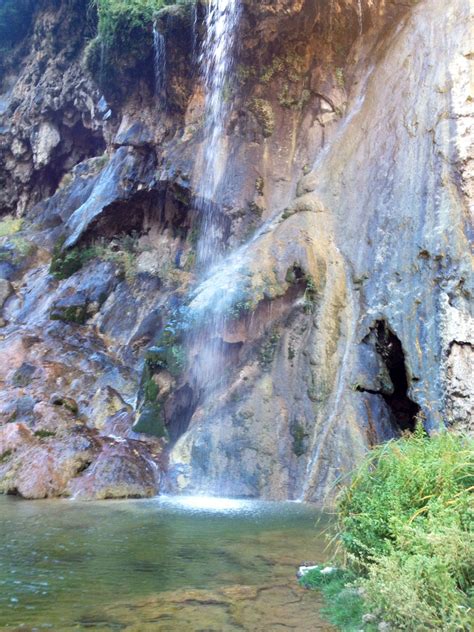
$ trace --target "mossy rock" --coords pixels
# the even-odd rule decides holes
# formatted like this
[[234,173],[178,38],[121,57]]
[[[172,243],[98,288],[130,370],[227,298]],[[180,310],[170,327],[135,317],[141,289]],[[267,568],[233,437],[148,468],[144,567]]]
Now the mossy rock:
[[156,437],[163,438],[167,436],[167,432],[165,427],[164,416],[162,406],[158,403],[147,403],[141,411],[138,419],[132,428],[133,432],[150,435]]
[[184,368],[185,360],[185,355],[184,350],[181,344],[176,343],[165,346],[154,346],[149,349],[146,354],[146,360],[148,367],[152,370],[167,370],[174,378],[181,374]]
[[254,114],[262,130],[262,135],[266,138],[270,137],[273,133],[275,128],[275,119],[273,110],[270,102],[264,99],[258,98],[254,98],[249,102],[248,107],[250,111]]
[[84,325],[88,318],[88,307],[85,303],[81,305],[73,305],[62,308],[59,307],[54,309],[50,315],[50,320],[59,320],[64,322],[68,322],[81,325]]

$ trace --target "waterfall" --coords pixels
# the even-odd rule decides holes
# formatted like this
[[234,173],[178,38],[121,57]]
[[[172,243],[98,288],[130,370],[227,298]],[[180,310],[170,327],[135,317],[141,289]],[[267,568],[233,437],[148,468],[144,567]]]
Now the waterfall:
[[[224,173],[226,166],[226,128],[231,106],[225,94],[234,63],[236,42],[236,33],[241,11],[240,0],[209,0],[206,17],[206,33],[201,45],[199,56],[199,67],[205,91],[204,118],[202,152],[196,163],[195,177],[196,183],[196,208],[201,218],[201,228],[197,248],[197,259],[206,279],[219,261],[223,252],[223,236],[220,218],[221,194],[225,185]],[[201,392],[211,389],[219,383],[223,374],[222,367],[225,351],[225,344],[222,340],[222,332],[225,326],[226,309],[220,309],[217,302],[206,319],[206,325],[198,326],[188,341],[188,353],[195,358],[190,358],[197,390]],[[218,294],[225,295],[228,287],[218,288]]]
[[362,4],[362,0],[357,0],[357,9],[359,28],[359,35],[363,35],[363,17]]
[[154,63],[155,85],[155,89],[156,95],[161,95],[165,88],[166,76],[166,54],[165,39],[163,34],[157,27],[156,23],[154,23],[153,30],[153,41]]
[[197,166],[199,177],[197,188],[198,208],[202,216],[202,228],[197,253],[199,262],[206,267],[215,263],[222,251],[222,237],[217,216],[216,207],[219,203],[218,196],[226,163],[225,156],[226,145],[225,138],[225,129],[230,107],[225,93],[233,67],[236,31],[240,16],[240,0],[210,0],[206,17],[206,33],[199,57],[199,65],[205,89],[205,111],[204,136],[202,157]]

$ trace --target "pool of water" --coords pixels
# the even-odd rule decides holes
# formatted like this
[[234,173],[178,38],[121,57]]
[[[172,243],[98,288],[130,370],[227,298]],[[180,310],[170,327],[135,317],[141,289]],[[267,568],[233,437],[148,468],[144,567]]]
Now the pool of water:
[[268,503],[219,499],[162,497],[150,500],[82,503],[71,501],[49,501],[27,502],[11,497],[0,497],[0,630],[122,630],[141,632],[153,631],[272,630],[287,629],[304,630],[331,629],[318,618],[319,601],[317,595],[299,588],[295,580],[296,567],[303,561],[323,561],[328,555],[323,531],[328,528],[328,520],[309,505],[290,503]]

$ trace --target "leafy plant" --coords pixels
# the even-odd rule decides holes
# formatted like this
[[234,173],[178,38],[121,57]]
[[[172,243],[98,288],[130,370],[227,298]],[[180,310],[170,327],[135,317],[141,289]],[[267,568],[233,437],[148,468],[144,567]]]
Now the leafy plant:
[[[325,599],[326,604],[321,610],[321,614],[327,618],[330,622],[346,632],[358,632],[362,629],[365,606],[361,593],[353,584],[357,577],[352,571],[348,570],[326,568],[319,564],[300,579],[300,584],[307,588],[321,591]],[[364,630],[369,630],[371,626],[366,626]]]
[[50,273],[60,280],[68,278],[77,272],[85,265],[96,258],[115,264],[126,281],[131,284],[134,280],[136,275],[136,259],[138,252],[138,235],[135,231],[130,234],[120,235],[109,242],[101,239],[85,247],[79,246],[64,251],[62,248],[64,241],[60,239],[54,248],[50,268]]
[[[374,449],[353,477],[351,484],[341,494],[338,501],[339,519],[339,540],[346,557],[347,572],[353,574],[351,585],[363,595],[364,610],[387,622],[394,630],[438,630],[457,631],[468,630],[472,621],[474,566],[474,505],[472,501],[474,486],[474,438],[447,432],[429,438],[420,424],[413,434]],[[334,596],[330,596],[329,619],[343,630],[372,629],[360,617],[349,625],[337,620],[334,610]],[[318,578],[310,576],[306,584],[327,591],[318,582]],[[346,585],[339,588],[344,592]]]
[[450,433],[443,433],[429,439],[420,424],[414,435],[390,442],[373,450],[357,472],[350,486],[343,491],[339,501],[340,537],[346,551],[355,559],[364,564],[390,552],[402,528],[408,525],[414,528],[423,525],[439,516],[447,519],[446,511],[461,528],[466,528],[472,515],[465,505],[467,491],[474,485],[474,463],[473,440]]

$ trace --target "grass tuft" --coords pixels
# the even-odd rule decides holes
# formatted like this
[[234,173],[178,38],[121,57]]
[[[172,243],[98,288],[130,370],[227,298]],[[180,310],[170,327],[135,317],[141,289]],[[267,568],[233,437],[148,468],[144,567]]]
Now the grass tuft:
[[351,483],[341,494],[338,501],[339,527],[338,539],[346,560],[346,568],[321,580],[316,569],[302,580],[303,585],[321,590],[329,602],[325,612],[331,622],[344,631],[375,629],[370,617],[387,623],[395,630],[425,630],[468,631],[472,622],[474,563],[474,507],[472,494],[474,489],[474,439],[446,431],[429,438],[420,425],[414,434],[388,443],[373,450],[354,476]]

